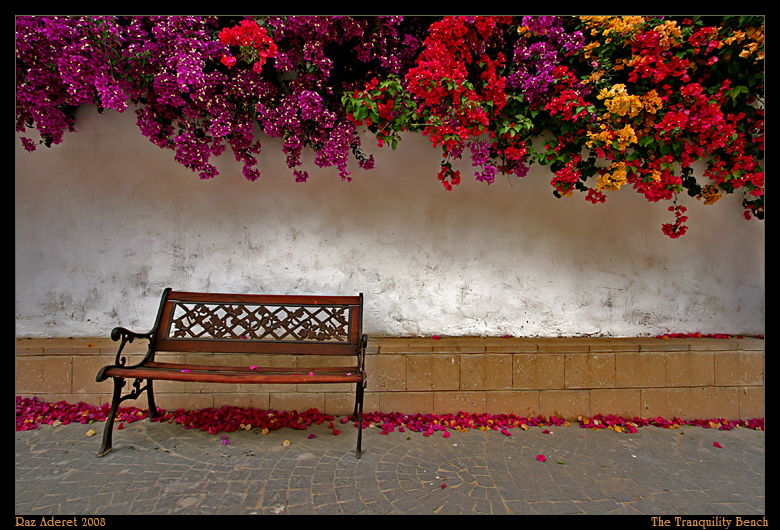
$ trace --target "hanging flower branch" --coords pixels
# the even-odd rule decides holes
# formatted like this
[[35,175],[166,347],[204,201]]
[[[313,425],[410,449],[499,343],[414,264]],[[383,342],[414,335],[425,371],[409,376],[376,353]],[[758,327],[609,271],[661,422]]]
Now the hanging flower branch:
[[[284,138],[283,150],[297,182],[308,180],[299,160],[304,147],[313,149],[317,167],[338,167],[341,179],[352,180],[346,164],[353,156],[364,170],[373,168],[373,158],[363,153],[356,127],[367,126],[379,143],[395,149],[405,131],[423,133],[442,151],[442,163],[432,171],[449,191],[463,178],[455,163],[468,151],[476,179],[491,185],[499,173],[524,177],[533,163],[551,166],[553,194],[563,199],[581,191],[594,204],[605,202],[611,193],[630,186],[651,202],[674,201],[675,222],[663,225],[663,232],[674,238],[686,233],[684,209],[676,200],[683,191],[710,206],[725,193],[742,192],[746,218],[764,218],[763,135],[764,48],[763,17],[613,17],[609,16],[431,17],[266,16],[249,18],[215,17],[24,16],[16,18],[17,132],[35,128],[45,146],[61,143],[65,132],[74,130],[74,111],[84,103],[123,112],[129,103],[135,104],[139,128],[157,146],[175,151],[175,160],[207,179],[218,175],[210,159],[230,147],[249,181],[259,178],[256,156],[261,147],[254,133],[255,125],[268,136]],[[693,174],[693,162],[706,161],[702,183]],[[32,152],[39,143],[22,135],[23,145]]]

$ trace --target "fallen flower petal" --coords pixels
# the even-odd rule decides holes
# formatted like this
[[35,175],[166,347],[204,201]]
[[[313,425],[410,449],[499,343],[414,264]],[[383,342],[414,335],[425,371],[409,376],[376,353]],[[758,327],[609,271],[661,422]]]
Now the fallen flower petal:
[[334,436],[340,434],[340,431],[337,429],[333,429],[332,433],[333,433]]
[[257,370],[258,367],[256,365],[252,365],[248,368],[250,368],[250,370]]
[[713,444],[715,447],[722,448],[722,447],[716,440]]
[[546,459],[544,455],[538,454],[540,455],[537,455],[536,459],[541,462],[545,462]]
[[281,444],[286,447],[290,446],[291,442],[288,440],[283,440],[285,441]]
[[314,375],[313,372],[309,372],[309,376],[313,376]]
[[432,338],[434,340],[439,340],[440,337],[437,335],[433,335]]
[[446,484],[442,483],[441,486],[442,490],[443,489],[446,487]]
[[184,369],[180,371],[183,373],[190,373],[190,370],[188,369]]
[[93,430],[91,429],[85,434],[88,436],[93,436],[97,433]]
[[315,438],[315,434],[314,433],[310,434],[307,438],[308,439],[313,439]]

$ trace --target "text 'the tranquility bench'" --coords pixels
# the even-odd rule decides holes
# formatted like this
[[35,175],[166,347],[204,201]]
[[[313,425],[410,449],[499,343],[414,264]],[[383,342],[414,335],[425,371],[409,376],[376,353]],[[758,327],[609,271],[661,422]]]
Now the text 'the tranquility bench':
[[[120,403],[127,399],[136,399],[145,390],[147,394],[150,419],[159,417],[154,399],[153,380],[243,384],[325,384],[356,383],[354,416],[358,423],[356,457],[361,458],[363,397],[366,384],[365,355],[367,336],[362,333],[363,296],[328,296],[217,294],[172,291],[169,287],[163,293],[154,327],[147,333],[135,333],[119,326],[111,331],[113,341],[121,341],[114,364],[102,368],[95,378],[99,382],[112,378],[114,383],[112,406],[105,426],[101,448],[97,456],[101,457],[111,451],[113,423]],[[235,362],[236,366],[212,366],[154,361],[156,352],[195,353],[218,353],[246,355],[296,355],[299,367],[291,368],[258,367],[251,363]],[[125,345],[135,339],[148,339],[148,352],[138,364],[128,365],[122,351]],[[313,356],[341,356],[346,359],[336,367],[317,367],[319,363],[305,364]],[[133,390],[122,396],[125,379],[134,379]]]

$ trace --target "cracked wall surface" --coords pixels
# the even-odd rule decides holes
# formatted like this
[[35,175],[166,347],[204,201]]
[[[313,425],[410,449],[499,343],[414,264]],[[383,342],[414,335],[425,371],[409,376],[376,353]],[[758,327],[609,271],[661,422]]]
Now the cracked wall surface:
[[[742,219],[740,194],[730,195],[711,207],[686,196],[679,199],[688,209],[690,231],[675,241],[661,234],[661,224],[673,220],[665,202],[652,204],[629,188],[609,194],[605,204],[592,205],[579,196],[555,199],[548,167],[533,166],[526,178],[500,177],[490,186],[468,179],[448,193],[436,178],[442,155],[421,135],[407,135],[395,151],[378,148],[368,133],[362,137],[365,150],[376,157],[375,169],[367,172],[351,164],[352,182],[341,182],[336,169],[317,169],[313,153],[304,151],[304,168],[311,174],[309,182],[298,184],[285,164],[280,140],[261,137],[260,180],[248,182],[228,151],[215,161],[221,175],[207,182],[174,161],[172,151],[161,151],[139,133],[132,110],[99,114],[87,106],[77,111],[76,132],[66,134],[63,144],[29,153],[15,140],[15,316],[17,337],[105,337],[115,325],[145,331],[152,325],[162,289],[285,294],[365,294],[365,331],[374,336],[632,336],[677,332],[764,334],[764,225]],[[456,162],[464,176],[473,171],[468,159]]]

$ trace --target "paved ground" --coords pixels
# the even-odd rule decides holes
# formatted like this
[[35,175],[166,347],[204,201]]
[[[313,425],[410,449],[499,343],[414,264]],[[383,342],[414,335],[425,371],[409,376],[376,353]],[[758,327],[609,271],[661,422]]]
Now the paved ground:
[[[363,439],[364,457],[358,461],[354,455],[356,436],[351,424],[342,426],[342,434],[333,437],[326,425],[312,427],[307,431],[279,430],[263,435],[257,429],[227,434],[229,445],[224,446],[220,435],[211,435],[174,424],[140,421],[115,432],[112,453],[96,459],[104,424],[45,426],[36,431],[16,432],[15,515],[94,514],[559,514],[745,515],[761,517],[765,512],[765,432],[742,429],[727,432],[701,428],[665,429],[647,426],[632,434],[567,427],[549,427],[550,435],[541,428],[511,429],[512,436],[474,430],[467,433],[453,432],[447,440],[439,432],[429,438],[417,433],[380,434],[378,429],[365,429]],[[94,429],[98,435],[86,437],[87,430]]]

